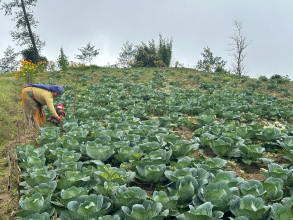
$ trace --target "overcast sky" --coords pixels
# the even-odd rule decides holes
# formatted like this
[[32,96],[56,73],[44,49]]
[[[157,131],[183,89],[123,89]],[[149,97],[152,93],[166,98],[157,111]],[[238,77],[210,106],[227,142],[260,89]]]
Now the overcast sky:
[[[173,61],[177,60],[186,67],[194,68],[202,56],[203,48],[208,46],[215,56],[219,56],[227,61],[226,68],[231,68],[231,57],[228,50],[229,39],[233,34],[233,20],[237,19],[243,23],[243,30],[251,42],[246,51],[245,63],[247,67],[247,76],[258,77],[262,75],[269,77],[274,74],[287,75],[293,80],[293,12],[293,0],[143,0],[39,0],[34,10],[34,16],[40,22],[35,31],[46,44],[41,53],[49,59],[56,61],[62,47],[69,60],[76,61],[75,54],[79,53],[78,48],[84,47],[89,42],[100,50],[100,54],[93,60],[93,64],[102,65],[113,64],[117,62],[118,55],[123,44],[128,41],[136,45],[154,39],[157,44],[160,33],[164,37],[173,39]],[[14,28],[15,24],[9,16],[4,16],[4,12],[0,10],[0,58],[3,57],[3,53],[9,45],[19,50],[24,48],[18,48],[11,39],[9,32]]]

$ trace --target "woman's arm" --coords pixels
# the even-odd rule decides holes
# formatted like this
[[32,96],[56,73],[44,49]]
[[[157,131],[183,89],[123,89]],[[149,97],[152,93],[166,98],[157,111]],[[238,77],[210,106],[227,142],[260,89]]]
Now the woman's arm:
[[52,115],[53,116],[57,118],[58,119],[60,118],[57,113],[54,107],[52,94],[51,96],[52,97],[48,96],[45,98],[46,102],[46,104],[48,107]]

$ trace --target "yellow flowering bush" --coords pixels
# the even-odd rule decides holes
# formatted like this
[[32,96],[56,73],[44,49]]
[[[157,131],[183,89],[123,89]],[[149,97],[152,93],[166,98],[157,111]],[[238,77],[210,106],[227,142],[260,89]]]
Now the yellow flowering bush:
[[15,75],[16,78],[19,79],[23,79],[29,84],[33,82],[33,78],[38,75],[45,70],[46,66],[46,62],[45,61],[41,61],[35,64],[31,61],[21,61],[21,66],[19,70]]

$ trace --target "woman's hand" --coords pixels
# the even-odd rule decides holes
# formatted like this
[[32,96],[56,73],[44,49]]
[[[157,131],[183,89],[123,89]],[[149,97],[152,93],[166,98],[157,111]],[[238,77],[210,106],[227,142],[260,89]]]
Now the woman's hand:
[[63,123],[63,121],[61,117],[59,117],[57,118],[59,123]]

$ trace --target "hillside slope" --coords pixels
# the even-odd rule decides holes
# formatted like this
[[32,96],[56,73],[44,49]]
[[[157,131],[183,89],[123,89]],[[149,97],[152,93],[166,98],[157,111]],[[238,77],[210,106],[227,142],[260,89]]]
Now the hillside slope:
[[[198,88],[198,93],[194,90],[194,94],[203,93],[202,104],[205,98],[212,97],[220,104],[224,100],[237,103],[234,97],[235,94],[259,94],[259,100],[264,99],[271,103],[276,100],[289,108],[293,105],[291,99],[293,96],[292,87],[292,83],[280,78],[272,79],[268,79],[262,78],[257,80],[246,77],[238,77],[228,74],[213,74],[200,72],[189,69],[116,69],[92,67],[70,69],[68,72],[53,72],[40,75],[35,82],[46,84],[62,84],[70,95],[63,101],[67,103],[68,110],[72,115],[74,91],[77,82],[78,87],[77,110],[82,106],[80,102],[88,101],[85,97],[91,93],[87,89],[95,82],[116,80],[117,85],[125,83],[131,88],[131,83],[143,83],[152,82],[148,85],[154,87],[147,91],[149,92],[143,99],[148,100],[151,98],[158,99],[150,91],[159,91],[158,94],[163,98],[169,96],[173,87],[193,90]],[[13,218],[13,212],[18,206],[16,184],[16,167],[14,167],[13,184],[12,189],[7,192],[8,172],[9,169],[7,157],[11,149],[17,145],[30,144],[35,142],[38,132],[34,131],[28,132],[23,120],[23,115],[20,102],[20,92],[25,83],[15,79],[11,73],[7,75],[0,75],[0,90],[3,91],[0,95],[1,104],[0,109],[0,122],[1,128],[0,135],[1,139],[0,141],[2,154],[0,168],[1,172],[1,176],[0,180],[1,184],[0,206],[2,215],[9,219]],[[224,115],[220,112],[212,112],[219,121],[223,118],[231,120],[240,120],[242,124],[250,125],[252,120],[257,121],[264,126],[271,126],[277,123],[283,124],[293,119],[285,115],[290,115],[287,111],[271,113],[271,112],[261,115],[262,111],[257,112],[258,118],[251,114],[245,114],[240,117],[236,114],[232,114],[233,105]],[[204,118],[205,112],[200,119],[199,114],[188,115],[188,110],[186,110],[186,117],[180,121],[180,128],[174,128],[172,132],[186,140],[190,139],[194,136],[201,136],[199,122],[201,118],[203,123],[209,123],[210,118]],[[231,159],[225,169],[234,171],[240,176],[247,180],[252,179],[264,180],[264,176],[253,166],[246,165],[241,162],[241,166]],[[207,148],[202,151],[197,151],[195,156],[202,158],[212,158],[216,156],[214,151]],[[156,120],[168,114],[150,110],[150,116],[145,116]],[[277,162],[283,160],[277,151],[265,155],[269,158],[275,158]],[[178,89],[178,102],[180,98],[185,99]],[[168,103],[174,102],[173,98],[168,98]],[[268,94],[273,96],[266,97],[260,94]],[[139,117],[139,112],[132,110]],[[129,96],[126,90],[125,97]],[[84,110],[76,113],[82,114]],[[207,101],[206,107],[210,105]],[[243,89],[247,93],[242,93]],[[91,109],[92,105],[87,107]],[[117,88],[113,88],[113,92]],[[278,116],[282,113],[282,117]]]

